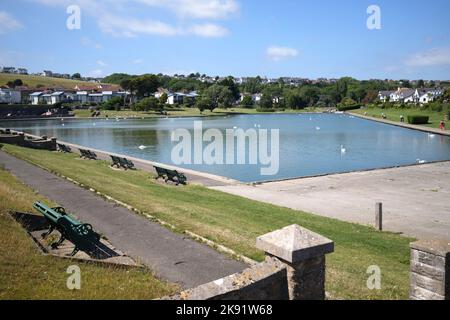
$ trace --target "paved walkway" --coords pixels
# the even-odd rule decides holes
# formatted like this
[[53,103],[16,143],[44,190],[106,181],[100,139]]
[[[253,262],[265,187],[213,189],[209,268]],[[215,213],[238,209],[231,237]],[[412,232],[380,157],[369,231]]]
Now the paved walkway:
[[437,134],[448,136],[450,136],[450,130],[442,130],[437,128],[427,127],[423,125],[414,125],[404,122],[405,123],[383,119],[382,119],[374,117],[362,115],[354,112],[349,112],[351,115],[364,119],[383,123],[401,127],[420,131]]
[[93,224],[95,230],[105,235],[115,247],[148,266],[161,278],[180,284],[182,288],[189,288],[215,280],[240,271],[246,268],[246,264],[230,259],[209,247],[175,233],[132,212],[125,208],[104,200],[91,192],[75,185],[46,171],[0,151],[0,164],[2,165],[20,180],[44,196],[56,202],[85,222]]
[[384,214],[384,228],[389,231],[400,232],[417,238],[428,239],[438,238],[450,241],[450,162],[435,163],[390,169],[330,175],[327,176],[266,183],[254,186],[240,185],[218,186],[212,188],[222,191],[256,200],[346,221],[373,225],[375,220],[375,202],[382,202]]

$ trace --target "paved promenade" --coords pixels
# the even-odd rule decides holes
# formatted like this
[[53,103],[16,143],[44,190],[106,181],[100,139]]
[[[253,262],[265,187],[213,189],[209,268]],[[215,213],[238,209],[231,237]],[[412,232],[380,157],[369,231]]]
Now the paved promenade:
[[238,262],[223,255],[211,248],[182,235],[174,233],[165,228],[114,203],[106,201],[91,192],[35,166],[0,151],[0,165],[2,165],[20,180],[47,198],[55,201],[84,222],[92,224],[95,230],[105,235],[114,246],[152,269],[159,277],[178,284],[183,288],[189,288],[215,280],[240,271],[247,267],[244,263]]
[[389,169],[331,175],[327,176],[266,183],[254,186],[244,185],[234,185],[211,187],[214,189],[256,200],[346,221],[373,225],[375,218],[375,202],[382,202],[384,207],[384,228],[389,231],[400,232],[417,238],[428,239],[438,238],[450,241],[450,162],[436,163]]

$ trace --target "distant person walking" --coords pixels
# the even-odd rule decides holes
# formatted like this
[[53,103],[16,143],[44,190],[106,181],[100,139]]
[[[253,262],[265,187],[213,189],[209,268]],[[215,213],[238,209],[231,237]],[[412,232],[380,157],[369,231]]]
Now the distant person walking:
[[400,120],[403,124],[404,122],[404,117],[402,114],[400,117]]
[[446,130],[445,123],[446,122],[442,121],[440,123],[440,129],[442,130]]
[[386,116],[383,112],[381,116],[382,116],[382,119],[386,119]]

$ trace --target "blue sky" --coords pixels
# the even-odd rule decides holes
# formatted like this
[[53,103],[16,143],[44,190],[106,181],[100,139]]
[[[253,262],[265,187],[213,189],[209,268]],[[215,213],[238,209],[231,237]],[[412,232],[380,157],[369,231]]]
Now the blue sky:
[[[139,74],[146,73],[184,73],[197,72],[213,75],[253,76],[258,75],[270,77],[295,76],[311,78],[351,76],[360,79],[382,78],[403,79],[450,79],[450,0],[370,0],[318,0],[314,1],[298,0],[49,0],[1,0],[0,7],[0,65],[25,67],[34,72],[50,69],[55,72],[68,73],[80,72],[84,75],[103,76],[116,72]],[[81,29],[70,30],[66,27],[67,7],[76,4],[81,10]],[[366,9],[371,5],[378,5],[381,11],[381,30],[368,30],[366,22],[369,17]]]

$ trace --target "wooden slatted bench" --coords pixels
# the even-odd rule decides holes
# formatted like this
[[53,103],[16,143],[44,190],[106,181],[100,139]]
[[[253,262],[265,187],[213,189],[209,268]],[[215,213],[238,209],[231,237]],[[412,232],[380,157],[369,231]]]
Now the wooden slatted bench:
[[153,167],[155,168],[157,175],[156,180],[160,179],[158,178],[163,178],[167,184],[168,180],[169,181],[176,183],[176,185],[183,184],[181,185],[186,185],[187,180],[186,176],[182,173],[178,172],[177,170],[173,170],[160,167],[156,166]]

